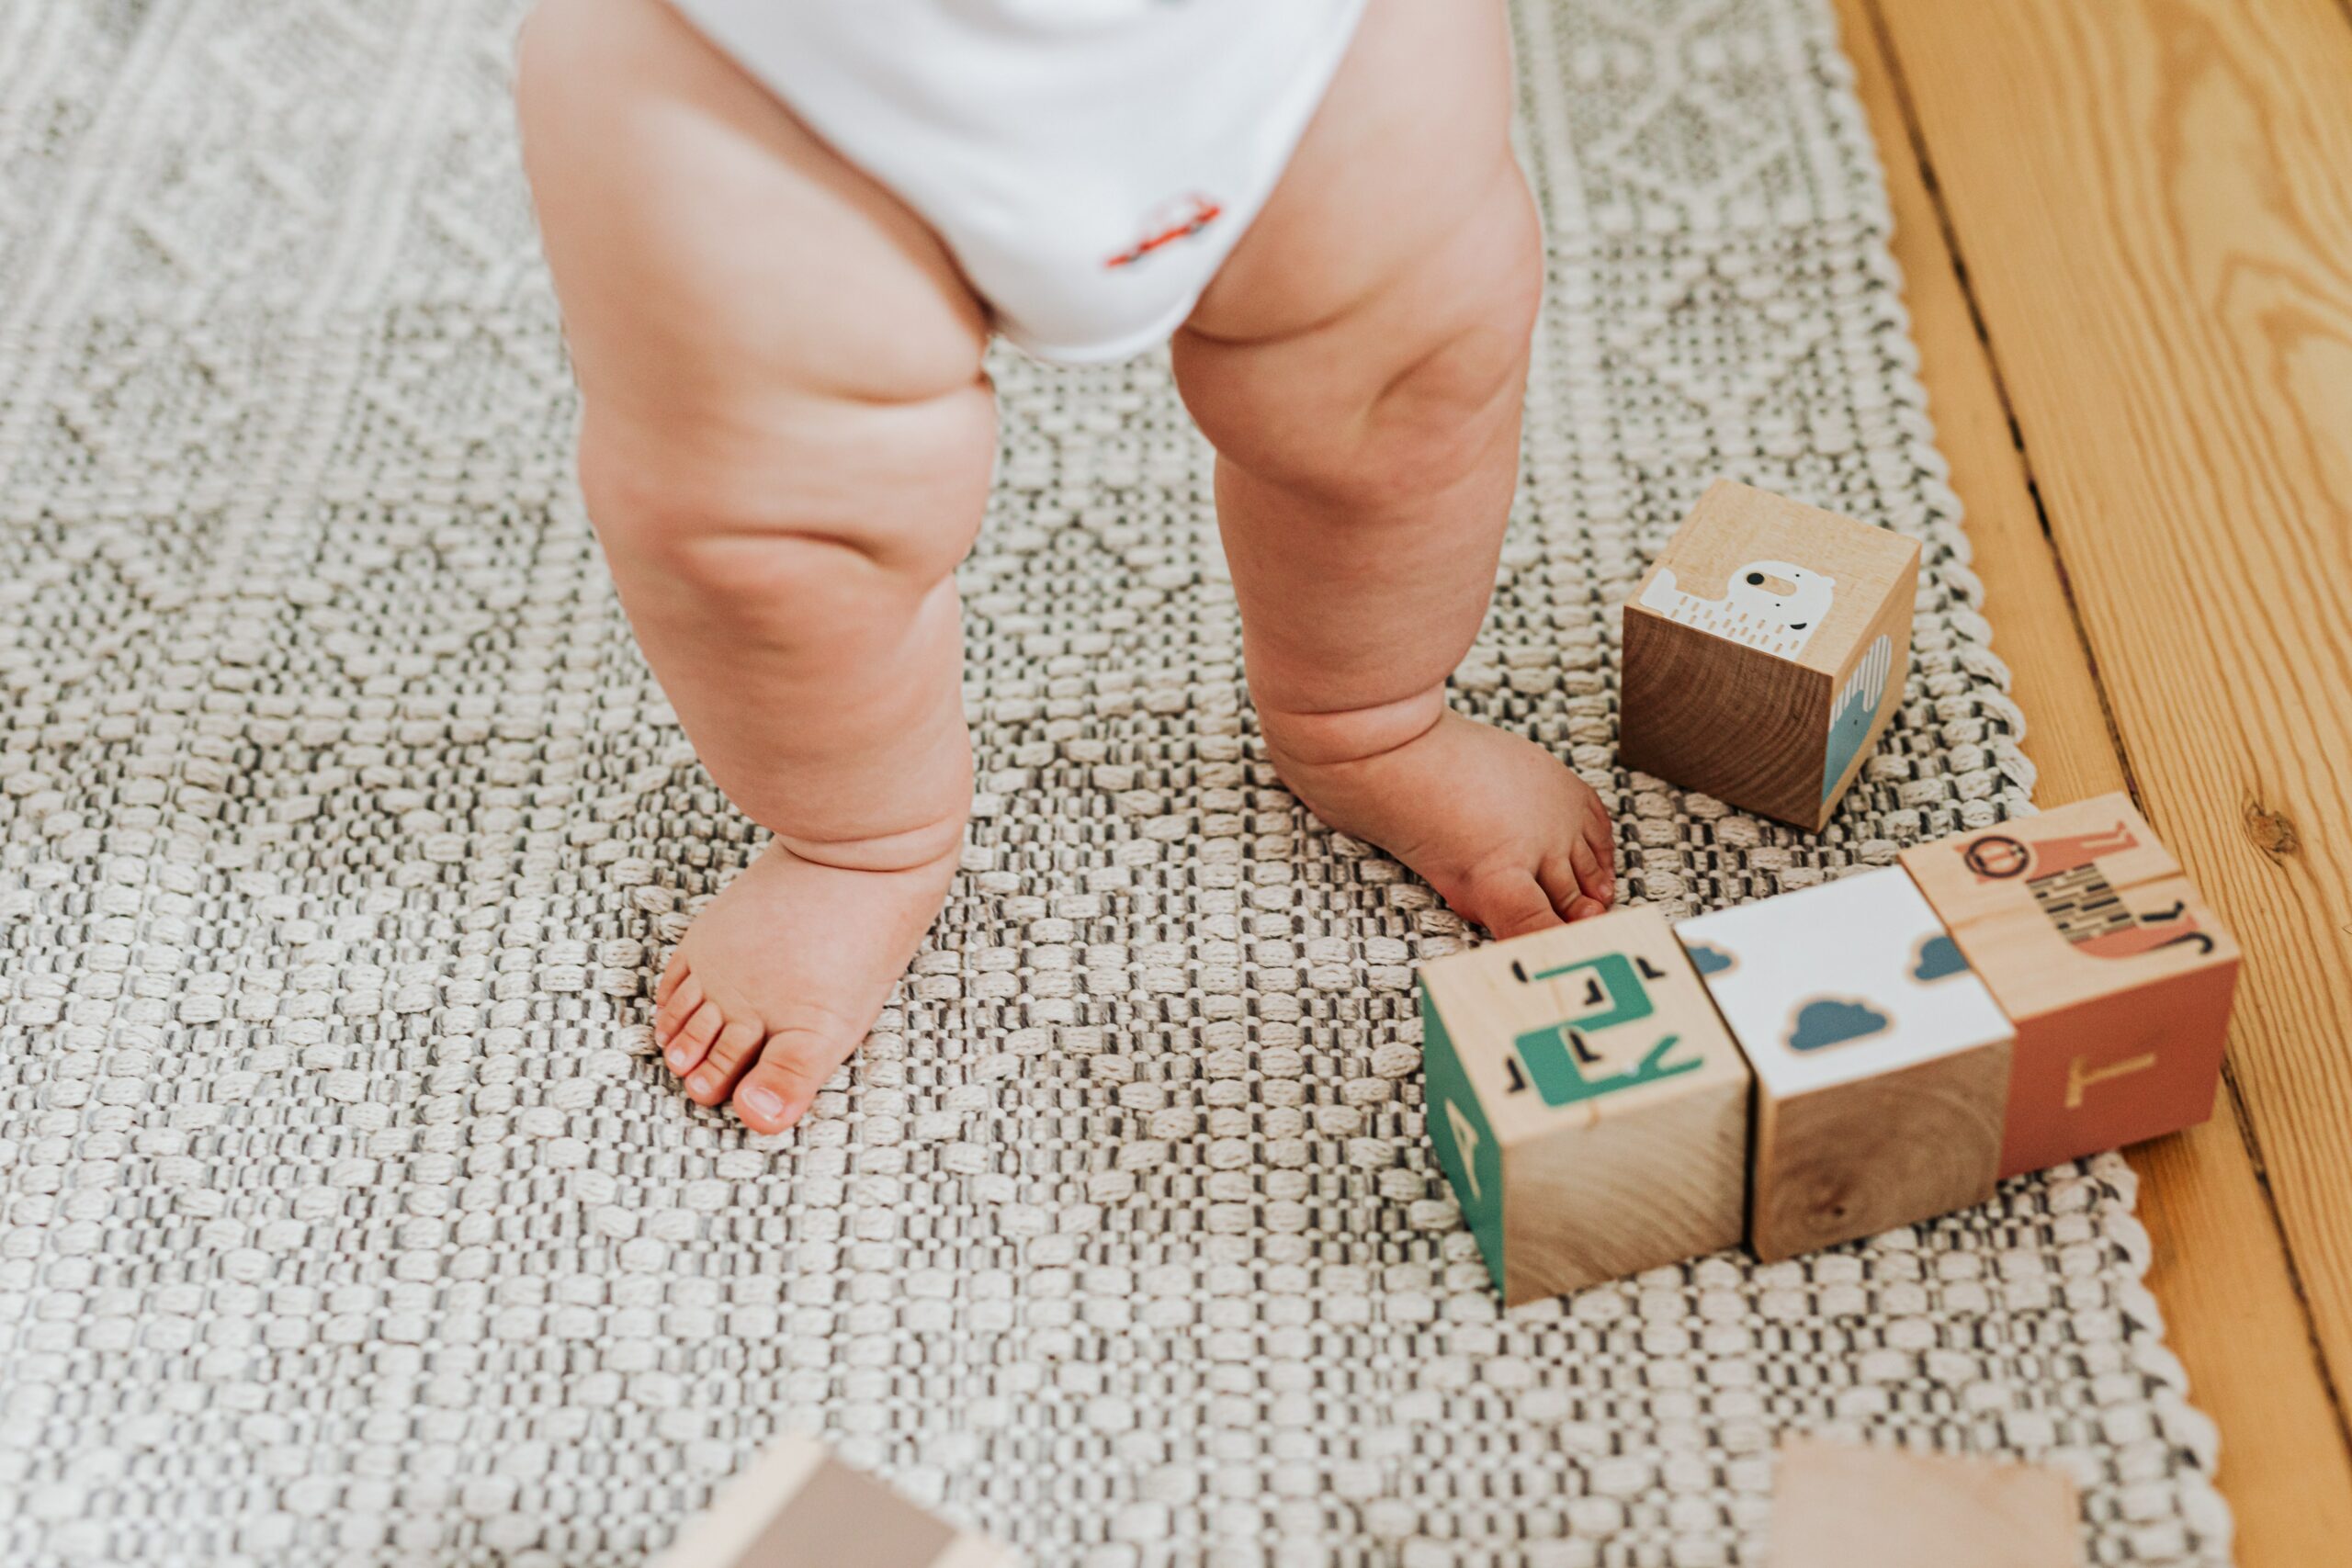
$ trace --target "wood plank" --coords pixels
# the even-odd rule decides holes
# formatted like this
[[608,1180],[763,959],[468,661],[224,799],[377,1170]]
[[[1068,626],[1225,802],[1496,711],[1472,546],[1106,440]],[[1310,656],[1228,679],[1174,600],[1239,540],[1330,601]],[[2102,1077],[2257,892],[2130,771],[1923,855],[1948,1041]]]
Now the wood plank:
[[1905,281],[1905,298],[1940,450],[1951,466],[1950,483],[1962,501],[1973,569],[1985,586],[1985,612],[1995,626],[1994,649],[2012,672],[2011,694],[2029,717],[2024,750],[2037,770],[2035,798],[2056,805],[2126,788],[2127,780],[2066,587],[2050,548],[2006,405],[1947,239],[1868,0],[1834,0],[1842,36],[1884,170],[1895,226],[1892,248]]
[[2141,0],[2060,6],[2005,0],[1963,8],[1903,1],[1883,12],[1943,192],[2098,666],[2153,820],[2248,947],[2248,1004],[2233,1054],[2237,1079],[2325,1355],[2341,1388],[2352,1371],[2352,30],[2334,0]]
[[[2352,1461],[2274,1217],[2226,1091],[2214,1121],[2130,1151],[2143,1181],[2139,1210],[2155,1247],[2148,1282],[2167,1314],[2168,1343],[2188,1371],[2193,1393],[2223,1434],[2220,1486],[2236,1516],[2239,1561],[2249,1568],[2323,1562],[2352,1535]],[[1894,240],[1941,449],[1951,461],[1999,652],[2014,671],[2012,692],[2030,719],[2024,750],[2039,770],[2038,798],[2061,803],[2125,787],[2129,781],[2057,558],[2045,534],[1999,383],[1948,241],[1869,0],[1836,0],[1858,84],[1885,167],[1896,226]],[[1931,158],[1940,159],[1948,142],[1923,135]]]

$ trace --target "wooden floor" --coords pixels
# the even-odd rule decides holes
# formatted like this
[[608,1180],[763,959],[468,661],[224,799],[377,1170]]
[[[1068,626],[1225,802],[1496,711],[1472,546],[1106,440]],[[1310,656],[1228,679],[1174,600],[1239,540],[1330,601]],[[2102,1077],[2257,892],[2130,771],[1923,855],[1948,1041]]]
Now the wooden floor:
[[2344,1412],[2352,1386],[2352,0],[1836,0],[1886,170],[1931,410],[1963,502],[1998,652],[2013,670],[2044,805],[2126,786],[2243,941],[2246,958],[2222,1103],[2204,1128],[2131,1151],[2156,1255],[2151,1280],[2198,1403],[2216,1418],[2244,1568],[2352,1563],[2352,1451]]

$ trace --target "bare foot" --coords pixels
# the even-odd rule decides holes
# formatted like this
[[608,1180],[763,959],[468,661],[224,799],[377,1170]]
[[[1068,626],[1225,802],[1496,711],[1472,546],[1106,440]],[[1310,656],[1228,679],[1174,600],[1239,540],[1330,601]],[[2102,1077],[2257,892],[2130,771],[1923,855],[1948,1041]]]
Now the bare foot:
[[851,869],[806,858],[773,842],[702,912],[673,953],[657,987],[656,1043],[690,1099],[711,1107],[731,1099],[736,1114],[756,1133],[780,1133],[803,1116],[821,1085],[860,1044],[941,908],[959,861],[956,850],[904,870]]
[[1286,752],[1277,738],[1278,721],[1268,725],[1269,751],[1284,782],[1324,822],[1387,851],[1428,881],[1456,912],[1503,938],[1605,912],[1614,897],[1613,848],[1607,813],[1595,792],[1552,754],[1532,742],[1448,711],[1401,745],[1354,760],[1306,761]]

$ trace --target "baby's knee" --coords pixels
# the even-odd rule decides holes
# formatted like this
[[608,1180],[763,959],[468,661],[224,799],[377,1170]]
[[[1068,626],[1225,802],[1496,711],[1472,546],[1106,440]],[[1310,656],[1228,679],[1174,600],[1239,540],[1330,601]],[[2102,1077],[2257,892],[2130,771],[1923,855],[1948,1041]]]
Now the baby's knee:
[[897,405],[791,397],[777,410],[679,428],[647,429],[642,421],[602,420],[592,405],[580,435],[579,474],[583,502],[616,572],[698,596],[711,604],[808,623],[918,603],[950,574],[973,543],[986,501],[995,447],[992,400],[983,385],[937,398]]
[[1465,327],[1373,383],[1352,405],[1354,415],[1317,428],[1294,427],[1286,446],[1260,472],[1331,504],[1373,512],[1441,494],[1497,460],[1496,450],[1516,432],[1527,349],[1515,320],[1499,318]]
[[1445,491],[1494,458],[1495,448],[1517,433],[1529,349],[1526,322],[1514,311],[1502,311],[1468,326],[1401,369],[1378,390],[1355,434],[1355,447],[1334,470],[1333,479],[1368,498],[1399,495],[1423,496]]
[[1493,458],[1493,449],[1514,431],[1544,278],[1540,230],[1515,169],[1477,221],[1431,250],[1380,294],[1310,331],[1264,343],[1179,341],[1179,368],[1204,427],[1222,453],[1261,476],[1344,506],[1374,506],[1442,491]]
[[1420,491],[1447,484],[1481,460],[1497,439],[1516,426],[1544,278],[1540,230],[1514,170],[1483,217],[1474,243],[1448,244],[1430,260],[1429,274],[1412,285],[1416,297],[1441,302],[1422,332],[1400,332],[1394,348],[1368,379],[1366,406],[1355,432],[1363,448],[1351,469],[1368,473],[1373,482]]
[[536,127],[553,134],[567,129],[569,120],[610,87],[632,51],[633,0],[534,0],[516,32],[512,79],[527,141]]

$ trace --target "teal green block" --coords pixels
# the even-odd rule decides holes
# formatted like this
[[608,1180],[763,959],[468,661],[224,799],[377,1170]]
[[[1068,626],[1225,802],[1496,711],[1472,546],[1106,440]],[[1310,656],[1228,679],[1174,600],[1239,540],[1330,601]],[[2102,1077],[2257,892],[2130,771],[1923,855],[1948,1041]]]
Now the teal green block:
[[1464,1068],[1453,1042],[1426,991],[1420,995],[1427,1124],[1429,1134],[1467,1224],[1479,1246],[1498,1292],[1504,1290],[1503,1174],[1500,1147]]

